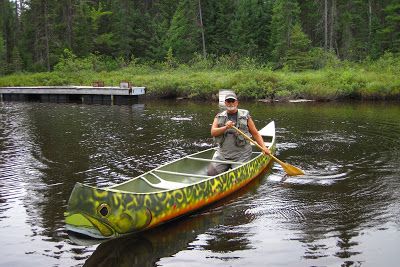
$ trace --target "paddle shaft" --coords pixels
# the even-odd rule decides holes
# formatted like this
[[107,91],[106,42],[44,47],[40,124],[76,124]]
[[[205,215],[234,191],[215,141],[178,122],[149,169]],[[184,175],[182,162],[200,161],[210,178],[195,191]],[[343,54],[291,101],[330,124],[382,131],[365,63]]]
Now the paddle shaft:
[[[264,148],[260,146],[257,142],[252,139],[243,132],[236,127],[234,126],[232,126],[232,128],[239,132],[242,135],[249,141],[257,146],[260,150],[264,151]],[[275,159],[276,159],[273,155],[269,153],[269,155]],[[278,160],[277,160],[278,162],[280,161]]]
[[[304,174],[304,171],[296,167],[289,164],[283,162],[270,153],[268,153],[268,155],[281,165],[287,174],[291,176]],[[254,144],[263,151],[265,150],[256,142],[240,130],[237,127],[233,126],[231,127],[234,129],[242,135],[249,141]]]

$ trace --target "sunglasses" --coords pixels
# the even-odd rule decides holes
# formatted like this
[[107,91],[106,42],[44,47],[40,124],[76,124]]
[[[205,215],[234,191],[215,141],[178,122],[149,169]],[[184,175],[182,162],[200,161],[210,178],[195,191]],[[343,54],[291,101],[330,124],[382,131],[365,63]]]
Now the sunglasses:
[[237,101],[234,99],[226,99],[228,100],[224,100],[229,103],[233,103]]

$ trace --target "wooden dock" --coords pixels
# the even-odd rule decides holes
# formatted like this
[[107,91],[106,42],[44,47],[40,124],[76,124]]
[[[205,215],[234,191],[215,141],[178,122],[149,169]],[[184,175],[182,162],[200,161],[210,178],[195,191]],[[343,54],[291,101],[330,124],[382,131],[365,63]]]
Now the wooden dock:
[[0,87],[0,101],[29,101],[52,102],[62,103],[69,102],[78,102],[92,104],[90,103],[109,104],[128,103],[132,100],[136,100],[141,95],[145,95],[145,87],[125,87],[127,88],[120,87],[104,86],[100,87],[86,86],[31,86],[29,87]]

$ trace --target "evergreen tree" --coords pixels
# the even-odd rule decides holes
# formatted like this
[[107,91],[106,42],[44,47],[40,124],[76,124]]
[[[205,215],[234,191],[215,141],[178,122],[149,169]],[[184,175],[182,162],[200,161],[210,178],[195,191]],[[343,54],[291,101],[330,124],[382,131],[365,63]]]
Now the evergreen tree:
[[323,13],[323,1],[299,1],[299,4],[301,11],[300,15],[302,28],[304,32],[308,35],[311,41],[313,46],[317,46],[322,47],[323,45],[324,26],[322,13]]
[[276,62],[278,67],[283,66],[283,60],[287,55],[287,51],[290,46],[291,41],[290,37],[294,26],[299,21],[299,17],[300,11],[299,6],[296,0],[275,0],[273,7],[273,12],[271,26],[272,31],[271,34],[271,42],[272,58],[274,62]]
[[48,70],[49,71],[52,65],[56,63],[58,56],[54,51],[58,45],[59,41],[54,34],[55,24],[54,19],[57,15],[55,13],[55,2],[47,0],[32,0],[26,3],[28,6],[21,14],[21,18],[20,20],[23,25],[23,31],[20,35],[19,46],[18,48],[22,58],[30,65],[33,65],[32,69],[40,71]]
[[200,30],[197,23],[197,6],[195,2],[188,0],[181,0],[172,19],[172,21],[167,33],[165,42],[164,43],[164,47],[168,50],[170,47],[172,50],[174,55],[179,59],[185,61],[189,61],[195,52],[201,51],[201,35]]
[[179,3],[179,1],[173,0],[165,0],[161,1],[156,1],[151,14],[153,18],[154,32],[151,38],[151,46],[149,47],[149,51],[152,55],[152,58],[156,60],[163,61],[165,56],[167,53],[169,48],[164,46],[167,38],[167,33],[171,25],[172,19]]
[[270,26],[271,20],[270,15],[272,7],[269,1],[250,0],[252,1],[239,1],[237,6],[236,15],[232,27],[232,37],[233,41],[232,46],[234,51],[242,55],[254,58],[261,57],[266,57],[270,54],[268,50],[270,33]]
[[232,51],[233,43],[231,32],[232,20],[233,22],[235,11],[235,6],[231,0],[222,0],[218,1],[203,1],[203,20],[205,32],[206,40],[206,45],[208,54],[219,56],[226,54],[228,54]]
[[143,4],[142,1],[133,1],[122,0],[118,1],[112,1],[114,18],[113,23],[113,31],[115,34],[114,40],[117,50],[117,54],[122,56],[128,60],[132,57],[151,59],[152,56],[150,47],[154,44],[151,42],[155,40],[151,37],[155,35],[155,31],[153,21],[149,12]]
[[299,71],[313,68],[312,67],[312,59],[310,55],[311,41],[308,37],[303,31],[299,23],[296,23],[292,29],[290,34],[290,38],[291,42],[288,48],[286,57],[284,61],[284,65],[290,69],[295,71]]
[[368,6],[368,11],[370,16],[369,21],[369,29],[370,27],[368,39],[369,43],[368,48],[369,46],[369,51],[368,56],[374,59],[379,58],[384,52],[382,39],[381,30],[383,26],[381,21],[384,21],[383,11],[384,9],[383,5],[384,5],[383,1],[372,0],[368,0],[369,5]]
[[15,36],[15,25],[16,21],[15,16],[15,3],[13,2],[2,0],[0,3],[0,32],[2,33],[2,37],[4,45],[5,52],[4,58],[8,64],[11,59],[12,50],[16,43]]
[[79,57],[88,56],[93,50],[93,31],[91,22],[89,14],[90,12],[90,8],[89,4],[85,1],[80,1],[76,9],[73,24],[72,22],[73,27],[72,36],[73,41],[72,44],[72,49],[73,53]]
[[5,74],[7,69],[6,52],[4,41],[3,40],[2,33],[0,30],[0,75],[4,75]]
[[369,31],[368,22],[368,3],[363,0],[355,0],[351,1],[340,3],[338,7],[340,12],[339,14],[339,35],[340,43],[338,47],[339,55],[344,59],[355,60],[359,60],[366,57],[369,49],[369,44],[368,35]]
[[92,53],[108,54],[112,51],[113,43],[113,34],[110,29],[109,24],[109,18],[112,14],[112,12],[106,9],[102,2],[99,2],[97,6],[90,7],[89,16],[90,16],[91,26],[92,39],[93,47]]
[[11,61],[9,65],[9,70],[12,72],[21,72],[23,68],[23,64],[18,48],[14,47],[14,48],[12,52]]
[[387,5],[384,10],[385,14],[385,24],[381,31],[383,38],[383,49],[392,52],[400,52],[400,3],[394,2]]

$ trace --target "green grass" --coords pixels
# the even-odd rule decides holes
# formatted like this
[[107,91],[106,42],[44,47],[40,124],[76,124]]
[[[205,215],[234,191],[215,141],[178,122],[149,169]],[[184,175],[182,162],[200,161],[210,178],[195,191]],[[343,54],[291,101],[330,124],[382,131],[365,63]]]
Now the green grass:
[[367,65],[357,64],[301,72],[275,71],[265,68],[256,68],[237,70],[221,69],[215,68],[211,69],[191,68],[187,66],[181,66],[176,69],[160,68],[152,68],[148,66],[137,65],[123,68],[117,71],[105,71],[97,72],[89,70],[81,70],[68,72],[57,71],[42,73],[24,73],[5,76],[0,77],[0,86],[45,86],[68,85],[91,85],[93,81],[99,80],[104,81],[105,85],[116,86],[122,81],[129,81],[135,86],[146,86],[148,95],[155,97],[188,97],[194,99],[209,99],[215,96],[220,89],[233,89],[243,99],[263,99],[263,98],[284,100],[293,99],[310,99],[322,101],[341,99],[400,99],[400,64],[390,62],[390,66],[381,62],[375,62]]

